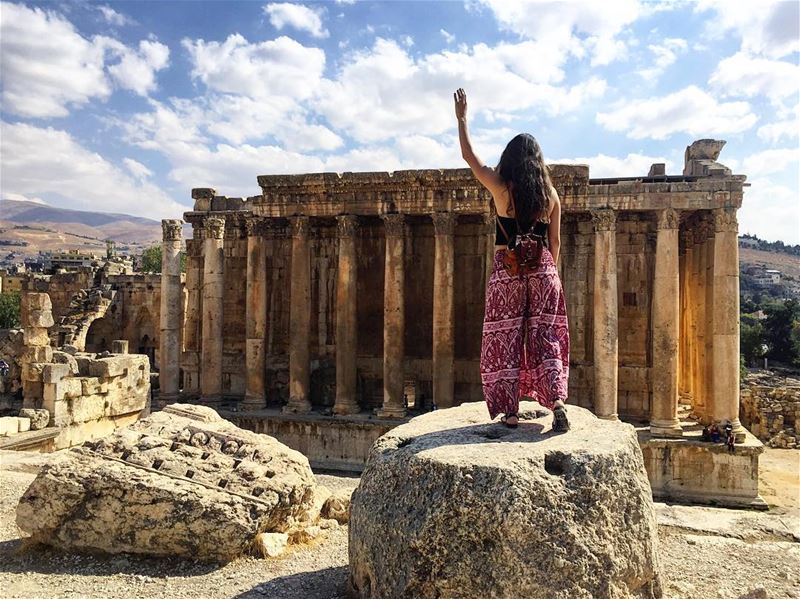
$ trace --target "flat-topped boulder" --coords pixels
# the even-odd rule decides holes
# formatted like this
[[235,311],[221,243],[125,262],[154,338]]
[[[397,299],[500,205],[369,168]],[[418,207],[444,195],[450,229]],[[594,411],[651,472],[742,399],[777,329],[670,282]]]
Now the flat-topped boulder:
[[374,444],[350,508],[349,555],[351,584],[356,596],[364,598],[435,598],[650,599],[661,597],[657,549],[657,528],[649,484],[634,428],[626,423],[597,419],[590,411],[570,405],[571,431],[559,434],[551,431],[552,414],[534,402],[522,402],[518,429],[488,422],[484,403],[469,403],[419,416],[381,436]]
[[240,429],[207,407],[175,404],[111,435],[69,450],[65,455],[43,468],[21,499],[17,509],[17,525],[35,541],[68,550],[114,553],[127,552],[161,556],[174,555],[209,561],[225,562],[254,549],[262,533],[291,533],[316,523],[319,510],[314,501],[316,482],[306,457],[268,436]]

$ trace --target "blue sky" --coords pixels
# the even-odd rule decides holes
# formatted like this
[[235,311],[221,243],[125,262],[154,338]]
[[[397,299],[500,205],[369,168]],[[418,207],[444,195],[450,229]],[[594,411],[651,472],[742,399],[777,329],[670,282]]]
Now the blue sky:
[[652,162],[666,161],[668,174],[681,173],[684,148],[695,139],[709,137],[728,140],[719,160],[752,182],[739,215],[740,231],[800,244],[800,65],[800,3],[721,0],[638,2],[468,0],[464,2],[43,2],[3,2],[0,8],[0,49],[2,56],[0,192],[4,198],[35,200],[70,208],[123,212],[155,218],[175,217],[190,206],[190,188],[209,186],[228,196],[258,195],[257,174],[461,166],[452,107],[452,90],[466,88],[474,145],[485,162],[495,163],[506,141],[522,130],[537,136],[549,161],[589,163],[594,177],[644,175]]

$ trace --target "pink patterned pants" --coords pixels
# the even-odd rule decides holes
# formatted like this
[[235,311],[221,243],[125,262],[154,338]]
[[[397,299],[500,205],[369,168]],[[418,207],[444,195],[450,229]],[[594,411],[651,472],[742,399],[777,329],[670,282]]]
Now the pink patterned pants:
[[[535,272],[515,277],[509,276],[503,268],[502,259],[506,250],[502,249],[495,252],[493,269],[487,287],[480,362],[480,368],[484,394],[491,419],[498,415],[518,412],[520,397],[529,397],[550,409],[557,400],[567,401],[569,361],[569,334],[564,294],[552,254],[544,247],[541,256],[540,268]],[[524,240],[526,254],[532,251],[532,241]]]

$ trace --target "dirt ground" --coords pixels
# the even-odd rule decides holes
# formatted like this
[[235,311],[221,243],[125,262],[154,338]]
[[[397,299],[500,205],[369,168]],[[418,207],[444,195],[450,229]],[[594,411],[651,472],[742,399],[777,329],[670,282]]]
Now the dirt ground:
[[[0,595],[9,598],[128,598],[132,599],[199,598],[223,598],[330,599],[346,597],[347,571],[347,527],[340,528],[312,547],[294,550],[277,559],[242,558],[222,567],[184,560],[144,558],[130,555],[106,556],[65,554],[46,547],[27,547],[14,521],[15,508],[19,498],[35,476],[36,461],[15,461],[0,455]],[[699,507],[656,505],[659,522],[660,554],[664,575],[664,590],[666,599],[769,597],[800,599],[800,450],[767,450],[762,459],[762,494],[773,508],[767,513]],[[320,482],[332,488],[355,488],[358,478],[319,474]]]

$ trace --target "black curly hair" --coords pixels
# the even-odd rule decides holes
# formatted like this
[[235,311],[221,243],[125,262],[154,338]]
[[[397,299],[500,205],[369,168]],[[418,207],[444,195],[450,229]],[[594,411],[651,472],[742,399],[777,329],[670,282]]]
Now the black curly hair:
[[506,184],[512,201],[508,212],[516,218],[520,232],[527,232],[536,221],[549,213],[551,179],[539,144],[531,134],[521,133],[516,136],[508,143],[495,170]]

